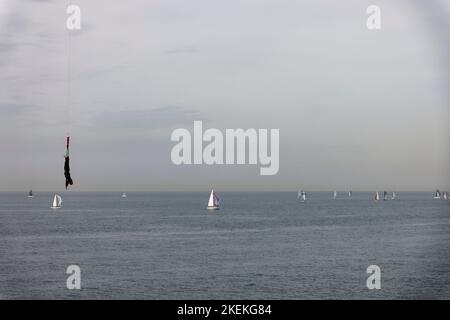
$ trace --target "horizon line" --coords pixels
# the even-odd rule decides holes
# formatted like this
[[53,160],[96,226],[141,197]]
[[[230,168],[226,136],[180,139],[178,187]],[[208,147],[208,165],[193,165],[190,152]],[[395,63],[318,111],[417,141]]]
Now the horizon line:
[[[201,192],[208,192],[212,189],[192,190],[42,190],[34,191],[37,189],[30,189],[35,193],[50,193],[54,192],[75,193],[158,193],[162,192],[167,193],[178,193]],[[363,190],[336,190],[332,189],[326,190],[320,190],[316,189],[311,190],[303,189],[303,191],[310,192],[334,192],[334,191],[347,194],[350,191],[353,193],[367,193],[381,191],[394,192],[433,192],[437,190],[442,190],[445,192],[446,189],[441,189],[436,189],[428,190],[417,190],[383,189]],[[298,189],[286,190],[223,190],[212,188],[214,190],[221,192],[232,192],[236,193],[240,192],[257,193],[257,192],[264,193],[279,193],[298,192]],[[0,193],[28,193],[29,190],[0,190]]]

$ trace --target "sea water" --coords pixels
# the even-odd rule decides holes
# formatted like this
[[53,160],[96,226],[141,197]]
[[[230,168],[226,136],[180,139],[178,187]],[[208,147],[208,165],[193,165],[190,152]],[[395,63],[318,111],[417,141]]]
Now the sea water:
[[[237,193],[218,192],[221,199],[221,209],[213,212],[205,210],[210,190],[197,193],[127,193],[128,198],[121,198],[121,193],[90,193],[62,192],[63,208],[50,210],[53,194],[36,192],[34,198],[28,198],[26,193],[0,193],[0,299],[11,299],[219,299],[450,299],[450,201],[432,200],[432,193],[399,193],[396,200],[373,202],[371,193],[354,193],[351,198],[342,191],[334,201],[332,192],[309,192],[305,204],[297,200],[297,192]],[[79,265],[81,272],[81,290],[68,290],[66,268],[71,265]],[[378,265],[381,270],[381,289],[369,290],[366,285],[368,265]]]

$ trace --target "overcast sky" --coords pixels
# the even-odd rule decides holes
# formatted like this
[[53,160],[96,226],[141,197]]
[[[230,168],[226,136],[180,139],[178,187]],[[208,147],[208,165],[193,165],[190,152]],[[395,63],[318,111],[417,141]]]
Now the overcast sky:
[[[0,0],[0,191],[44,190],[58,191],[64,188],[63,159],[66,132],[70,130],[72,139],[71,154],[72,173],[75,191],[102,190],[128,191],[139,190],[252,190],[418,190],[449,189],[450,49],[450,7],[447,1],[368,1],[232,0],[72,1],[82,9],[82,29],[72,35],[71,68],[71,108],[67,109],[68,35],[65,25],[67,1],[33,0]],[[280,128],[280,171],[276,176],[259,176],[259,166],[175,166],[170,159],[172,129],[183,127],[192,130],[193,120],[203,120],[205,128]],[[371,3],[381,6],[382,30],[372,32],[366,28],[366,9]]]

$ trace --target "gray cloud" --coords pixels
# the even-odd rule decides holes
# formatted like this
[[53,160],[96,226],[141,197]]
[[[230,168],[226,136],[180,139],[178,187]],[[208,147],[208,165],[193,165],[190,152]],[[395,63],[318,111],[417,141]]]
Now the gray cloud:
[[113,129],[123,131],[133,131],[152,130],[166,128],[170,128],[175,126],[187,124],[202,116],[198,111],[184,108],[177,106],[167,106],[150,110],[141,109],[139,110],[130,110],[114,112],[103,112],[95,116],[93,120],[93,124],[96,128],[105,129]]
[[[414,4],[423,12],[428,13],[424,16],[423,23],[430,30],[432,35],[436,38],[435,44],[441,57],[447,64],[447,68],[450,69],[450,50],[449,46],[450,34],[450,8],[446,7],[442,1],[429,1],[425,2],[418,0],[412,0]],[[448,79],[448,83],[450,83],[450,72],[447,73]]]
[[8,33],[7,34],[24,32],[29,28],[30,24],[24,15],[16,12],[9,15],[4,26],[4,33]]
[[1,42],[0,45],[0,52],[3,53],[9,52],[13,50],[17,47],[17,45],[16,43],[8,42]]
[[0,102],[0,116],[3,117],[9,117],[19,115],[31,110],[35,106],[28,104],[23,104],[11,102]]

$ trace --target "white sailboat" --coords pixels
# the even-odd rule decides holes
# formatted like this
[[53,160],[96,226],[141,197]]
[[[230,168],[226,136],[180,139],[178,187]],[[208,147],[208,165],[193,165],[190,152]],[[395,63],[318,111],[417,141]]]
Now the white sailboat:
[[62,199],[60,195],[56,194],[55,194],[51,208],[53,209],[57,209],[62,207]]
[[33,192],[34,191],[30,190],[28,196],[28,198],[33,198]]
[[351,197],[352,195],[352,191],[349,191],[348,193],[348,197]]
[[392,192],[392,196],[391,199],[394,200],[395,200],[397,195],[396,196],[396,192]]
[[212,210],[218,210],[219,208],[219,199],[216,193],[212,190],[209,199],[207,209]]
[[123,198],[126,198],[127,197],[126,193],[124,193],[120,196]]
[[333,195],[333,199],[336,199],[337,197],[337,191],[334,191]]
[[435,194],[434,195],[433,199],[441,199],[441,195],[439,190],[436,190]]
[[300,198],[302,202],[305,202],[306,200],[306,193],[307,192],[303,191],[300,190],[298,194],[298,198]]
[[374,200],[377,201],[381,200],[380,199],[379,192],[377,191],[374,196]]
[[446,200],[448,199],[448,194],[449,193],[445,192],[443,194],[443,199]]

